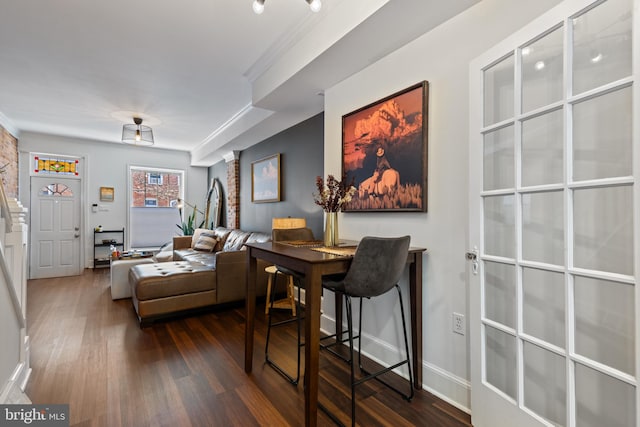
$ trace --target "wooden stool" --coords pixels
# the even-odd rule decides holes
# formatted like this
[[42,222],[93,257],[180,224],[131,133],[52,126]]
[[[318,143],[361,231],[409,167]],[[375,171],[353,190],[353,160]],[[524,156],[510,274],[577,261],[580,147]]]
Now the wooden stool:
[[[287,297],[283,299],[274,302],[273,308],[284,309],[292,309],[292,316],[296,316],[296,309],[293,278],[291,275],[282,274],[287,278]],[[268,278],[266,298],[265,309],[265,314],[269,313],[272,285],[272,283],[275,287],[274,280],[276,276],[277,270],[276,266],[270,266],[265,268],[265,272],[269,274]]]

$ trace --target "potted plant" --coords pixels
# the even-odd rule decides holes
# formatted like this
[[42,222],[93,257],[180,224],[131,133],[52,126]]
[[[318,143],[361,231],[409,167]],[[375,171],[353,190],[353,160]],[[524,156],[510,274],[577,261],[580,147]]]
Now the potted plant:
[[[175,224],[182,232],[184,236],[188,236],[193,235],[196,228],[200,228],[204,225],[204,220],[196,227],[196,217],[197,207],[193,205],[192,213],[186,217],[184,221],[181,222],[181,224]],[[180,214],[182,218],[182,210],[183,209],[179,208]]]

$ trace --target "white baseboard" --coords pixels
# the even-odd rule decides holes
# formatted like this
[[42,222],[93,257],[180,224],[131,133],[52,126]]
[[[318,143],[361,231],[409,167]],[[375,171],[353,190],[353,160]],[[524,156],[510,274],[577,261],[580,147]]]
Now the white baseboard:
[[448,403],[471,415],[470,402],[471,385],[470,382],[434,365],[424,361],[422,362],[423,382],[423,388]]
[[[465,412],[470,414],[470,397],[471,387],[470,382],[451,373],[435,365],[429,363],[423,360],[421,364],[423,376],[423,381],[422,388],[448,403]],[[379,363],[386,363],[397,360],[399,352],[397,348],[371,335],[363,334],[363,354],[372,360]],[[321,331],[330,335],[335,329],[335,320],[324,315],[321,316]],[[402,370],[395,372],[401,376],[407,378],[406,367],[403,372]]]
[[9,379],[0,393],[0,404],[30,404],[32,403],[24,392],[23,385],[25,386],[31,373],[31,369],[28,369],[24,363],[20,363],[15,369],[13,374]]
[[24,375],[22,375],[22,379],[20,382],[20,387],[23,392],[25,392],[32,370],[30,366],[30,338],[28,335],[24,337],[24,345],[23,349],[24,353],[24,362],[23,362],[25,369]]

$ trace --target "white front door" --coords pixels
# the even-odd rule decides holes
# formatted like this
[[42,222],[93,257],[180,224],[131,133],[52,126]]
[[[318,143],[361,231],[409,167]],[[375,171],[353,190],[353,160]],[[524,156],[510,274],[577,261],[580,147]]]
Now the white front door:
[[636,287],[640,265],[637,246],[640,242],[640,191],[635,182],[640,176],[640,165],[637,73],[639,68],[638,15],[640,0],[567,0],[470,64],[470,253],[477,249],[477,258],[470,271],[471,383],[472,422],[475,427],[523,426],[620,427],[638,426],[640,409],[637,374],[640,367],[638,317],[640,299]]
[[78,275],[81,271],[80,266],[80,243],[81,239],[80,214],[80,179],[67,179],[54,176],[45,177],[31,177],[31,234],[30,279]]

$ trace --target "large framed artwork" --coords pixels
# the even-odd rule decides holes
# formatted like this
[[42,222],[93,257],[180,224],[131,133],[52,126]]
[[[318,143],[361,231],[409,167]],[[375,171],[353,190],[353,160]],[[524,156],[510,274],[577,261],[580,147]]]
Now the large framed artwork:
[[252,202],[256,203],[277,202],[281,200],[280,187],[280,153],[252,162],[251,167],[251,186]]
[[342,171],[346,182],[353,182],[357,189],[351,201],[342,208],[346,212],[427,212],[427,156],[428,82],[424,81],[342,116]]

